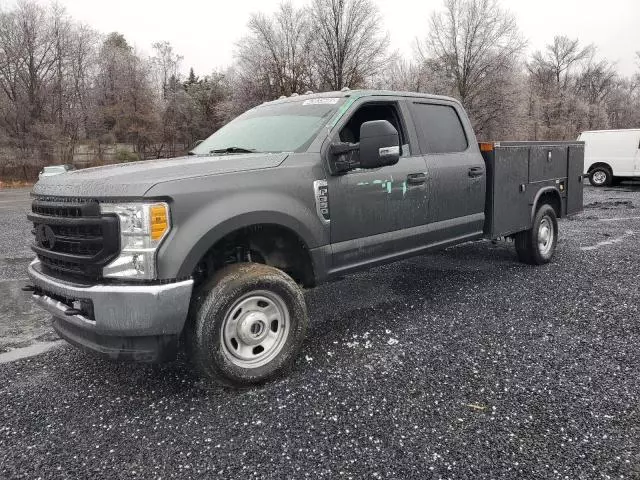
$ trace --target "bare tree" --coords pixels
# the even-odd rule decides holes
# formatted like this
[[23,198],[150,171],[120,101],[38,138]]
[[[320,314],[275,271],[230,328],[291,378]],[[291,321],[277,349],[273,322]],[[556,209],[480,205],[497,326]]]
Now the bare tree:
[[144,154],[145,147],[154,142],[155,123],[157,120],[155,98],[152,88],[150,66],[127,42],[121,34],[115,32],[108,35],[101,47],[98,59],[98,71],[96,77],[95,100],[97,104],[96,117],[98,121],[96,134],[103,138],[111,136],[115,141],[133,143],[138,152]]
[[572,67],[573,67],[588,59],[594,54],[594,47],[591,45],[581,47],[578,39],[570,39],[565,36],[555,36],[552,44],[548,45],[543,53],[539,51],[534,53],[532,62],[529,65],[529,69],[533,72],[537,71],[542,72],[548,72],[555,80],[557,85],[566,88],[568,84]]
[[192,143],[197,140],[203,139],[221,127],[237,113],[230,108],[230,100],[232,94],[227,72],[214,72],[214,73],[199,80],[195,76],[185,83],[185,89],[189,96],[195,103],[197,115],[192,120],[190,131],[190,142]]
[[97,46],[100,38],[96,31],[85,25],[75,24],[72,30],[68,63],[68,75],[70,83],[70,96],[73,100],[73,107],[71,115],[75,117],[75,127],[74,136],[77,141],[86,137],[90,126],[93,105],[91,95],[91,90],[93,86],[93,80],[96,76],[96,67],[98,50]]
[[315,64],[320,80],[320,88],[338,90],[344,87],[363,87],[387,64],[389,37],[381,28],[382,22],[377,8],[371,0],[314,0],[311,9],[316,40],[314,47]]
[[253,13],[248,21],[249,34],[237,43],[236,62],[233,75],[246,89],[246,98],[250,106],[285,95],[303,92],[314,87],[310,55],[311,34],[310,27],[305,10],[294,8],[290,2],[281,3],[278,11],[270,17],[260,13]]
[[154,68],[162,99],[166,101],[170,93],[175,93],[175,87],[179,79],[179,70],[183,57],[175,53],[171,44],[166,41],[152,43],[152,47],[155,52],[155,56],[151,58],[151,63]]
[[489,132],[495,129],[496,125],[507,113],[514,102],[506,96],[512,92],[513,78],[517,70],[519,57],[525,46],[525,42],[519,32],[514,16],[500,7],[497,0],[445,0],[445,8],[443,12],[434,13],[430,20],[430,30],[425,40],[418,44],[418,58],[436,72],[450,89],[447,93],[459,98],[469,113],[478,132]]
[[18,160],[23,163],[52,158],[56,141],[60,135],[61,114],[56,121],[51,117],[52,97],[59,101],[55,109],[61,113],[59,106],[63,94],[53,95],[52,91],[57,79],[56,71],[61,50],[56,48],[58,40],[55,29],[55,19],[60,16],[35,3],[20,1],[13,11],[0,13],[0,84],[6,96],[7,111],[2,123],[8,130],[12,143],[18,150]]
[[635,54],[637,58],[638,72],[629,78],[624,78],[617,76],[614,81],[614,86],[612,90],[606,97],[606,108],[608,119],[608,126],[615,129],[626,128],[640,128],[640,51]]
[[388,62],[388,67],[382,70],[375,78],[373,82],[375,88],[392,90],[421,92],[425,92],[429,91],[433,94],[433,89],[424,70],[424,65],[420,62],[413,62],[401,57],[396,52]]
[[530,111],[530,123],[533,128],[535,138],[568,139],[574,138],[582,130],[590,128],[607,128],[606,98],[615,87],[615,73],[608,61],[595,61],[595,49],[592,45],[582,46],[577,39],[570,39],[565,36],[555,36],[552,42],[542,51],[535,52],[527,64],[530,80],[532,107]]
[[617,79],[615,87],[607,99],[607,111],[609,127],[617,129],[624,128],[640,128],[640,82],[638,82],[636,76],[636,80],[632,79]]
[[480,138],[508,138],[559,139],[572,138],[585,128],[640,128],[640,51],[637,74],[627,77],[616,74],[616,65],[595,56],[595,47],[581,45],[578,40],[559,36],[525,62],[521,56],[524,43],[512,15],[499,7],[498,0],[445,0],[443,11],[434,13],[412,62],[388,53],[388,38],[373,0],[308,0],[308,7],[298,8],[284,2],[274,15],[253,14],[249,19],[247,36],[238,43],[234,63],[229,69],[198,76],[193,71],[182,81],[179,55],[167,41],[151,45],[152,56],[131,47],[123,35],[115,33],[104,36],[75,21],[58,4],[44,4],[37,0],[18,0],[9,7],[0,6],[0,176],[12,168],[26,179],[36,176],[41,163],[67,162],[80,157],[90,160],[96,150],[99,158],[113,161],[114,146],[104,149],[105,144],[121,143],[121,160],[182,154],[195,140],[204,138],[242,111],[276,97],[309,90],[369,87],[453,95],[463,100]]
[[25,100],[21,71],[24,67],[23,43],[19,28],[18,13],[14,12],[0,12],[0,87],[3,93],[2,114],[0,118],[0,124],[6,133],[6,138],[15,138],[24,130],[27,120],[24,106]]
[[579,74],[577,78],[576,92],[589,106],[587,127],[590,129],[601,128],[605,128],[608,126],[607,117],[607,101],[609,97],[615,89],[617,80],[617,75],[613,66],[608,61],[604,60],[595,61],[592,57],[589,62]]

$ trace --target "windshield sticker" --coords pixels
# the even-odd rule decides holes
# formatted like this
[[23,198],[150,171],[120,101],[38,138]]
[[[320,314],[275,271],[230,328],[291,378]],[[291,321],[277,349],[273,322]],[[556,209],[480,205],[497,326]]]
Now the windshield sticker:
[[337,103],[340,99],[341,98],[313,98],[315,99],[311,99],[305,100],[302,104],[303,106],[308,105],[333,105]]

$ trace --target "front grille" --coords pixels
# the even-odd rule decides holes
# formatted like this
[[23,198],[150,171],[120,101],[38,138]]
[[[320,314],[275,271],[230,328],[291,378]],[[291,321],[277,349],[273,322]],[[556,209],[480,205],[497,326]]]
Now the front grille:
[[63,261],[40,254],[37,254],[38,258],[46,269],[67,275],[76,277],[83,277],[93,279],[99,279],[101,268],[94,266],[68,261]]
[[43,205],[42,203],[38,203],[33,205],[32,211],[37,214],[49,216],[66,217],[81,217],[83,214],[82,208],[77,206],[61,206]]
[[38,197],[32,202],[32,212],[28,217],[34,226],[33,231],[35,241],[32,247],[44,267],[48,270],[66,275],[95,279],[100,278],[103,267],[115,258],[119,250],[119,229],[117,217],[110,215],[101,215],[98,201],[86,199],[45,198]]

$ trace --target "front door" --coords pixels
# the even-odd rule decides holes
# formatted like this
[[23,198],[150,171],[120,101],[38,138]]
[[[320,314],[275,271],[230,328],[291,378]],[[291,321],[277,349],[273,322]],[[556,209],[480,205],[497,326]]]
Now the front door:
[[412,145],[407,134],[406,126],[399,103],[395,101],[377,101],[369,99],[355,104],[352,108],[353,113],[337,126],[334,142],[358,143],[360,125],[366,121],[377,120],[389,120],[399,132],[401,145],[401,157],[397,164],[375,169],[357,169],[340,176],[329,176],[327,180],[331,205],[331,239],[333,255],[332,271],[348,270],[355,267],[360,263],[395,255],[416,247],[416,239],[420,234],[420,227],[427,224],[428,201],[424,159],[420,154],[416,145]]

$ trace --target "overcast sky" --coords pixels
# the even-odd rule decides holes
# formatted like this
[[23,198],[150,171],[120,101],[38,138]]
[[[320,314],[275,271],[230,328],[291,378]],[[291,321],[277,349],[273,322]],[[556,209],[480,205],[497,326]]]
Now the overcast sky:
[[[232,61],[235,42],[246,33],[246,24],[250,13],[255,11],[272,12],[276,10],[281,0],[178,0],[58,0],[74,18],[90,25],[104,33],[119,31],[138,48],[150,53],[152,41],[168,40],[177,52],[184,56],[183,69],[186,73],[192,65],[198,75],[210,73],[214,69],[227,67]],[[578,37],[583,44],[593,43],[597,46],[599,55],[617,63],[618,71],[625,75],[630,75],[639,69],[633,54],[640,49],[640,0],[502,0],[502,4],[515,14],[522,33],[529,40],[529,51],[540,49],[557,34]],[[443,0],[374,0],[379,7],[386,28],[390,33],[392,47],[408,57],[412,54],[415,38],[424,36],[430,12],[442,8]],[[11,6],[12,0],[0,0],[0,6]],[[308,4],[308,0],[293,0],[297,6]],[[38,0],[45,4],[48,0]]]

